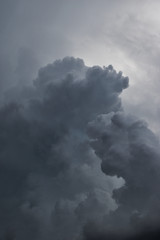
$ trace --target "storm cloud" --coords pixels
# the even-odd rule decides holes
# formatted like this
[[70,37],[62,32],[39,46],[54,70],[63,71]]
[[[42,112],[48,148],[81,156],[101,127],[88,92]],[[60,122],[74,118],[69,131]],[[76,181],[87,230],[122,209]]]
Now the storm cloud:
[[0,239],[41,239],[72,240],[141,239],[158,239],[160,214],[159,210],[160,196],[159,186],[160,178],[160,154],[158,137],[149,129],[146,122],[124,112],[119,95],[128,87],[128,77],[124,77],[121,72],[116,72],[112,66],[104,67],[97,66],[89,67],[85,65],[82,59],[70,57],[62,58],[40,69],[36,78],[29,86],[13,87],[6,91],[1,102],[0,117],[0,187],[1,191],[0,210]]
[[[11,240],[31,239],[38,240],[100,240],[160,239],[160,197],[159,184],[160,180],[159,113],[159,91],[160,21],[159,14],[160,4],[158,0],[143,0],[139,1],[119,0],[80,0],[6,0],[0,2],[0,155],[0,239]],[[121,71],[130,77],[130,87],[125,91],[128,86],[128,78],[123,76]],[[63,56],[78,56],[81,58],[67,57]]]
[[[105,220],[106,227],[102,230],[103,234],[99,236],[103,236],[102,239],[113,239],[120,239],[116,234],[117,234],[124,239],[154,239],[155,236],[157,240],[159,236],[159,225],[160,211],[159,207],[160,195],[159,186],[160,158],[159,143],[158,139],[148,127],[146,123],[132,116],[127,115],[123,112],[99,116],[94,122],[89,123],[89,134],[92,139],[91,144],[96,153],[102,161],[101,167],[103,172],[108,175],[121,177],[125,180],[125,184],[120,188],[113,191],[113,197],[116,201],[119,207]],[[142,233],[143,231],[148,233],[144,233],[144,238]],[[108,226],[108,233],[107,230],[107,224]],[[98,236],[95,238],[99,239]]]
[[122,109],[119,95],[123,89],[128,88],[128,78],[122,76],[121,72],[117,73],[111,65],[107,67],[102,68],[98,66],[90,67],[86,67],[83,60],[71,57],[67,57],[62,60],[58,60],[40,69],[37,77],[34,81],[32,86],[28,86],[20,88],[11,88],[4,96],[0,112],[0,158],[1,170],[0,179],[1,197],[0,206],[1,210],[0,225],[0,235],[2,239],[58,239],[64,240],[71,239],[79,239],[83,237],[83,228],[90,221],[101,222],[105,214],[117,207],[116,203],[112,196],[113,189],[118,188],[123,185],[124,181],[115,177],[108,177],[101,171],[99,158],[95,155],[90,143],[87,131],[88,123],[94,119],[100,114],[106,114],[112,112],[116,112]]

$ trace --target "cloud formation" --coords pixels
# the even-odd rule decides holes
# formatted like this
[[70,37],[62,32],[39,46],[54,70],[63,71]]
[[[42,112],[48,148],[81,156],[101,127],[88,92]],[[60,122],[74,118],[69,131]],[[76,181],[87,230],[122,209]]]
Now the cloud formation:
[[[144,122],[141,121],[132,116],[121,113],[115,113],[99,116],[98,119],[89,124],[89,134],[92,139],[91,144],[96,153],[102,161],[101,167],[103,172],[108,175],[121,177],[125,180],[125,184],[120,188],[113,191],[113,198],[117,201],[118,207],[105,222],[106,226],[103,231],[104,237],[101,239],[108,239],[108,234],[113,235],[113,239],[119,239],[116,233],[125,239],[137,239],[141,236],[140,240],[149,235],[151,237],[146,239],[155,239],[154,236],[158,239],[157,235],[159,227],[160,213],[160,193],[159,189],[160,175],[160,157],[159,142],[157,138]],[[144,234],[140,233],[144,231]],[[93,239],[89,237],[88,239]]]
[[[135,239],[159,238],[159,191],[158,187],[159,179],[159,144],[156,137],[143,122],[132,116],[123,113],[123,107],[127,113],[135,114],[147,120],[152,128],[158,135],[159,127],[159,87],[160,25],[159,10],[160,4],[158,0],[143,0],[139,1],[117,0],[91,0],[67,0],[6,0],[1,2],[0,13],[0,162],[0,188],[1,192],[0,209],[0,239],[79,239]],[[122,90],[128,86],[128,79],[123,77],[110,66],[106,68],[96,67],[87,67],[81,59],[67,58],[59,60],[40,69],[36,79],[36,75],[40,66],[68,54],[83,57],[88,65],[99,64],[113,64],[116,69],[120,69],[126,74],[130,76],[130,88],[126,91]],[[122,93],[122,103],[118,95]]]
[[123,185],[123,179],[119,180],[115,177],[108,177],[100,170],[100,161],[94,153],[90,145],[87,130],[88,123],[97,117],[101,113],[105,114],[121,110],[121,103],[119,95],[128,85],[128,78],[122,76],[122,72],[116,73],[112,66],[102,68],[98,66],[90,67],[85,66],[83,60],[71,57],[67,57],[62,60],[58,60],[40,69],[33,86],[28,86],[20,88],[13,88],[5,95],[0,112],[0,127],[1,131],[0,138],[0,159],[1,169],[0,180],[1,197],[0,206],[1,210],[0,223],[0,237],[3,239],[14,239],[18,240],[23,239],[45,239],[68,240],[81,238],[83,234],[83,227],[90,221],[101,222],[105,213],[106,214],[117,207],[112,195],[113,189],[118,188]]
[[12,85],[18,80],[24,84],[28,84],[32,76],[34,77],[41,66],[58,58],[62,58],[67,55],[78,56],[85,59],[87,65],[91,66],[95,64],[102,65],[107,65],[112,64],[115,68],[124,72],[124,74],[130,76],[130,88],[122,95],[123,105],[127,112],[131,113],[135,112],[139,117],[144,118],[148,121],[155,132],[159,132],[159,123],[158,121],[160,113],[159,107],[159,64],[160,48],[159,44],[160,40],[160,21],[159,14],[160,2],[157,0],[143,0],[139,1],[117,0],[112,1],[108,0],[92,0],[92,4],[87,0],[67,0],[20,0],[6,0],[1,2],[0,13],[0,32],[1,36],[0,43],[0,92]]
[[148,127],[146,123],[131,115],[124,113],[119,95],[128,87],[128,77],[123,77],[122,72],[117,73],[111,65],[102,68],[98,66],[86,67],[82,59],[70,57],[62,58],[40,69],[37,76],[32,85],[12,88],[6,92],[1,103],[0,116],[0,186],[1,192],[0,209],[1,213],[0,220],[0,238],[14,240],[28,239],[47,240],[76,240],[145,239],[156,239],[159,234],[160,209],[159,211],[160,195],[159,187],[160,177],[160,157],[159,142],[156,136]]

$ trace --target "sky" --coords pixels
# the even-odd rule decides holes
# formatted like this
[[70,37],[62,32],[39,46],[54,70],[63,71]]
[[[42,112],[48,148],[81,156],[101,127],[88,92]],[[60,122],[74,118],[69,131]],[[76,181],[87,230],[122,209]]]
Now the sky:
[[[137,113],[141,117],[147,119],[155,132],[159,131],[158,123],[159,111],[158,107],[159,103],[159,99],[158,95],[159,89],[159,54],[160,48],[159,44],[160,32],[160,21],[159,12],[160,4],[158,0],[145,0],[139,1],[117,0],[111,1],[103,0],[97,1],[81,0],[83,1],[69,0],[55,0],[13,1],[7,0],[1,2],[1,24],[0,28],[1,34],[1,57],[2,75],[6,65],[10,65],[10,70],[3,76],[2,85],[6,85],[7,79],[12,85],[18,78],[22,82],[27,82],[27,79],[31,79],[35,77],[39,68],[40,67],[66,56],[75,56],[83,59],[88,66],[96,65],[107,66],[111,63],[117,71],[121,71],[130,78],[130,87],[127,92],[123,94],[124,108],[128,111]],[[14,79],[10,77],[12,71],[16,75]]]
[[159,121],[160,113],[160,83],[159,79],[160,73],[159,65],[160,57],[160,4],[159,0],[33,0],[0,0],[0,167],[0,189],[1,194],[0,209],[2,213],[0,217],[0,239],[11,240],[31,239],[38,240],[74,240],[147,239],[152,239],[159,234],[160,206],[159,178],[160,170],[160,149],[159,145],[160,133]]

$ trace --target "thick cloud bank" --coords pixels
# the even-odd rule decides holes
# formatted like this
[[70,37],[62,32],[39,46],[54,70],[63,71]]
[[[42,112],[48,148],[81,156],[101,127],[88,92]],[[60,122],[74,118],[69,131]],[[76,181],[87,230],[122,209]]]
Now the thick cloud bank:
[[[120,113],[114,113],[100,116],[94,121],[90,123],[89,134],[92,138],[91,144],[95,151],[102,161],[101,168],[102,166],[102,171],[108,175],[122,177],[125,181],[125,185],[113,192],[113,198],[117,201],[118,207],[106,220],[107,227],[103,231],[106,240],[108,232],[112,235],[113,239],[118,239],[115,234],[121,235],[124,239],[128,239],[128,235],[134,236],[136,233],[135,239],[148,239],[149,235],[151,240],[157,237],[160,219],[160,192],[159,188],[160,178],[160,152],[158,139],[156,137],[148,128],[146,124],[132,116],[127,116],[122,112]],[[140,233],[144,231],[149,233]]]
[[121,72],[117,73],[112,66],[102,68],[98,66],[90,67],[85,66],[83,60],[67,57],[62,60],[58,60],[40,69],[37,77],[34,81],[32,86],[13,88],[6,93],[1,103],[0,116],[0,187],[1,191],[0,206],[0,239],[13,240],[50,240],[115,239],[119,239],[143,235],[146,228],[151,232],[158,229],[160,197],[159,184],[160,180],[159,143],[153,133],[147,128],[146,124],[133,117],[124,114],[119,96],[123,89],[128,88],[128,78],[122,76]]

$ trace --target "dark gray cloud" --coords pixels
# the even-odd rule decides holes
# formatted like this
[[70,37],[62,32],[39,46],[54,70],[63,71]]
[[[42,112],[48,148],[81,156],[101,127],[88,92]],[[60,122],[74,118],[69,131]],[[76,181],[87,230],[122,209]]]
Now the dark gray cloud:
[[[117,69],[121,69],[131,77],[131,88],[122,95],[123,105],[126,111],[147,119],[154,130],[158,131],[159,101],[159,4],[158,0],[137,1],[117,0],[92,0],[76,0],[27,0],[7,0],[0,3],[0,103],[0,187],[1,191],[0,212],[0,239],[54,239],[59,240],[84,239],[120,239],[131,238],[142,239],[147,237],[153,239],[158,236],[157,227],[159,220],[159,192],[158,188],[159,176],[159,143],[154,135],[145,124],[133,117],[125,116],[122,112],[115,115],[114,113],[123,110],[119,95],[128,84],[128,79],[123,77],[110,66],[106,68],[96,67],[87,67],[81,59],[67,58],[52,63],[40,69],[36,78],[37,71],[41,66],[58,58],[62,58],[67,55],[83,57],[88,65],[99,64],[113,64]],[[89,130],[86,134],[87,125],[90,121]],[[109,215],[108,211],[118,209]],[[92,135],[91,143],[87,134]]]
[[98,66],[90,67],[85,66],[83,60],[71,57],[67,57],[62,60],[58,60],[40,69],[33,86],[25,86],[16,89],[12,87],[5,97],[0,112],[0,160],[1,170],[0,179],[1,199],[0,204],[1,212],[0,223],[1,221],[0,234],[1,239],[54,239],[59,239],[63,240],[80,238],[83,231],[83,227],[88,221],[92,220],[101,222],[105,213],[106,214],[117,207],[111,196],[113,189],[123,185],[123,180],[119,180],[115,177],[106,177],[100,168],[100,162],[90,146],[88,136],[86,131],[88,122],[89,122],[101,113],[118,112],[121,108],[121,102],[118,95],[128,86],[128,78],[122,76],[122,73],[116,73],[112,66],[102,68]]
[[[102,161],[101,167],[103,172],[108,175],[122,177],[125,181],[125,185],[113,192],[113,197],[118,204],[118,208],[109,216],[104,223],[106,227],[102,231],[102,239],[107,239],[113,236],[113,238],[118,239],[115,233],[118,233],[122,239],[132,238],[128,236],[130,235],[137,240],[137,236],[134,232],[149,231],[150,240],[154,230],[159,228],[160,208],[159,210],[160,200],[160,193],[159,189],[160,175],[159,176],[160,168],[160,160],[159,142],[157,138],[144,122],[140,121],[134,117],[126,115],[123,112],[119,113],[99,116],[97,120],[91,123],[89,129],[89,134],[93,140],[92,140],[91,144],[95,151]],[[91,235],[88,239],[92,239],[92,232]],[[147,236],[146,232],[143,236]],[[142,234],[142,239],[144,239]]]
[[158,139],[145,123],[130,115],[126,115],[123,111],[119,96],[128,85],[128,77],[123,77],[121,72],[117,73],[111,65],[102,68],[98,66],[86,67],[82,59],[67,57],[62,60],[58,60],[40,69],[37,77],[30,86],[21,85],[17,88],[13,87],[6,92],[1,103],[0,118],[0,160],[1,170],[0,179],[1,199],[0,204],[1,212],[0,223],[1,221],[0,234],[1,239],[54,239],[58,240],[85,239],[130,239],[141,236],[146,236],[146,227],[149,231],[149,236],[156,235],[159,227],[159,202],[160,195],[159,188],[160,156]]

